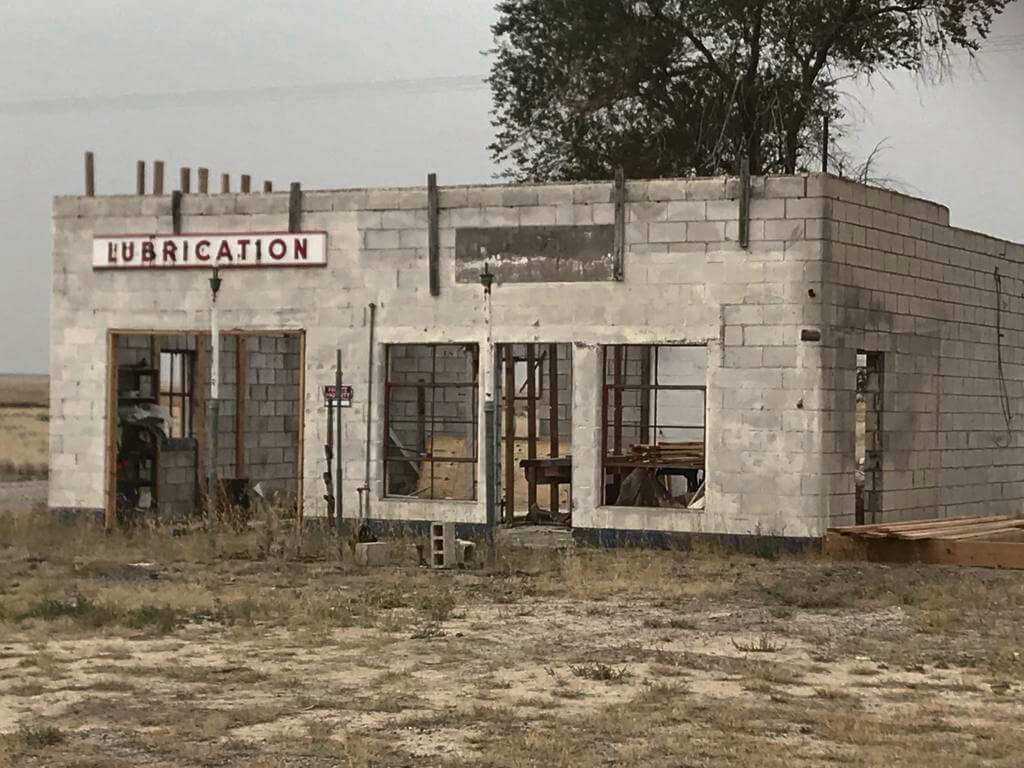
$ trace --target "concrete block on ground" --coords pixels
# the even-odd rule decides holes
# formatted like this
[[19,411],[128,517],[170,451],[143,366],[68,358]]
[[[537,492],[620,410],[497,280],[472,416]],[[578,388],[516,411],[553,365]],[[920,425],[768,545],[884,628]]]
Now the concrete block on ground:
[[458,551],[456,543],[454,523],[446,522],[433,522],[430,529],[430,564],[432,568],[441,569],[450,569],[455,568],[459,565]]

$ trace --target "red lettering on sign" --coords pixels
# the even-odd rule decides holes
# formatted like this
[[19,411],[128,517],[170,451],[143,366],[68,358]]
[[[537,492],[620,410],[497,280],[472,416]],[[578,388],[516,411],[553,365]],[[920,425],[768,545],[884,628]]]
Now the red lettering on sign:
[[207,240],[201,240],[196,244],[195,251],[196,258],[203,261],[208,261],[210,257],[206,250],[211,243]]
[[108,263],[113,264],[117,264],[117,245],[113,242],[108,242],[108,253],[107,255]]
[[221,242],[220,247],[218,251],[217,260],[223,260],[232,261],[232,256],[230,246],[226,239]]
[[262,240],[258,238],[255,242],[256,248],[256,261],[260,263],[262,256]]
[[142,242],[142,250],[141,259],[143,263],[148,263],[154,261],[156,256],[154,243],[149,240]]
[[134,254],[134,243],[129,241],[123,241],[121,247],[122,259],[124,263],[129,263],[133,260]]
[[308,238],[295,238],[294,245],[295,255],[295,259],[300,259],[307,260]]
[[281,238],[276,238],[269,243],[268,252],[271,257],[276,260],[280,260],[286,255],[287,249],[286,243]]
[[237,241],[240,246],[241,250],[238,260],[241,261],[246,261],[246,249],[250,242],[250,239],[240,239]]
[[163,244],[162,255],[163,253],[163,262],[165,263],[169,262],[176,263],[176,253],[177,247],[175,242],[171,240],[165,240]]

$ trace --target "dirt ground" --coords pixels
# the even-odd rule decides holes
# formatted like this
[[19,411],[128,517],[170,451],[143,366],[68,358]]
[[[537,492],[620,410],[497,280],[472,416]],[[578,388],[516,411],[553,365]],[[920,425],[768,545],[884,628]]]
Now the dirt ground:
[[[159,530],[107,535],[89,527],[52,527],[25,507],[0,516],[0,766],[574,766],[1019,766],[1024,748],[1024,647],[1024,574],[997,571],[831,563],[815,556],[743,556],[715,551],[503,551],[496,568],[436,573],[413,563],[366,570],[354,565],[346,544],[309,533],[302,542],[274,528],[213,539],[201,532],[175,537]],[[395,556],[408,555],[410,542],[397,542]]]

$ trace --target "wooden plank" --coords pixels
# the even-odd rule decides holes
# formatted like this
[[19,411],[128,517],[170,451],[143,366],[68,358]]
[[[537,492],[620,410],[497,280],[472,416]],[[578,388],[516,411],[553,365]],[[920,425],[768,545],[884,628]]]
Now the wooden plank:
[[251,176],[247,174],[242,174],[240,178],[240,189],[241,193],[245,194],[249,194],[251,191]]
[[[535,345],[529,342],[526,346],[527,394],[527,458],[532,460],[537,458],[537,429],[536,408],[537,402],[535,371]],[[537,494],[536,483],[531,481],[528,485],[528,508],[533,509],[537,503]]]
[[516,475],[514,454],[516,429],[514,403],[515,390],[513,344],[504,344],[503,349],[504,375],[504,433],[505,446],[504,444],[505,516],[506,523],[514,521],[515,501],[515,479]]
[[[650,419],[651,397],[651,392],[648,390],[641,390],[640,413],[640,441],[645,444],[650,442],[650,429],[651,423]],[[640,380],[641,386],[647,387],[651,385],[651,354],[649,348],[642,356],[641,361]]]
[[179,187],[181,193],[186,194],[190,193],[191,189],[191,169],[188,167],[180,167],[180,174]]
[[[560,449],[559,422],[559,383],[558,360],[558,345],[552,342],[548,347],[548,356],[549,414],[549,458],[558,458]],[[560,507],[559,498],[560,486],[557,480],[553,480],[549,485],[550,491],[550,507],[552,512],[558,512]]]
[[998,520],[1009,520],[1014,518],[1006,516],[991,516],[987,517],[969,516],[961,516],[945,518],[933,518],[895,523],[882,523],[854,526],[830,527],[828,532],[856,534],[878,531],[887,532],[920,528],[928,526],[941,527],[952,525],[960,525],[967,521],[977,521],[986,522]]
[[199,334],[196,338],[195,370],[193,380],[194,397],[193,402],[193,431],[196,442],[196,473],[195,482],[197,506],[201,511],[206,509],[204,488],[208,470],[207,443],[207,403],[210,386],[209,379],[210,374],[209,370],[210,354],[206,347],[209,338],[209,334]]
[[209,170],[206,168],[200,167],[197,172],[198,176],[197,180],[198,186],[198,193],[203,194],[208,194]]
[[306,331],[299,331],[299,452],[295,459],[295,463],[299,475],[298,479],[299,497],[296,506],[296,518],[298,522],[297,533],[301,542],[304,511],[303,506],[303,498],[305,494],[305,484],[303,479],[305,475],[306,438]]
[[221,178],[221,193],[226,194],[230,193],[230,175],[226,173],[222,173]]
[[85,196],[93,197],[95,194],[94,154],[90,151],[86,151],[84,159],[85,187]]
[[153,195],[163,195],[164,183],[164,162],[160,160],[153,161]]
[[145,189],[146,167],[145,161],[139,160],[136,165],[136,195],[145,195],[146,190]]
[[940,536],[948,536],[965,533],[979,533],[1017,526],[1009,525],[1007,521],[997,521],[986,523],[974,523],[940,529],[930,529],[915,531],[893,533],[894,538],[902,540],[912,540],[936,538]]
[[117,335],[108,331],[107,338],[107,397],[106,420],[106,485],[104,519],[104,526],[107,531],[112,530],[116,522],[117,478],[117,398],[118,378],[116,344]]
[[991,541],[999,540],[1002,541],[1024,541],[1024,527],[1020,526],[1016,526],[993,530],[988,530],[970,533],[963,533],[947,535],[942,535],[934,537],[937,540],[971,540],[971,539]]
[[302,224],[302,194],[299,182],[292,182],[290,186],[289,195],[289,227],[288,232],[293,233],[300,232]]
[[613,455],[620,455],[622,450],[622,441],[623,413],[622,398],[623,372],[623,345],[615,345],[613,355]]
[[245,333],[236,337],[236,398],[235,421],[235,478],[247,478],[247,467],[245,445],[245,438],[248,394],[247,389],[247,381],[248,353]]
[[982,567],[1008,569],[1024,569],[1024,542],[1008,541],[922,539],[918,540],[878,539],[859,539],[839,534],[830,534],[825,537],[824,551],[831,556],[838,558],[848,557],[875,562],[906,563],[919,563],[968,567]]
[[299,418],[298,433],[297,472],[298,476],[297,481],[298,494],[297,501],[297,531],[300,541],[303,529],[304,511],[304,457],[306,394],[306,332],[303,330],[298,332],[300,348],[299,371],[299,395],[298,414]]
[[437,178],[435,173],[429,173],[427,177],[428,247],[429,292],[431,296],[440,296],[440,266],[439,215],[439,192],[437,184]]

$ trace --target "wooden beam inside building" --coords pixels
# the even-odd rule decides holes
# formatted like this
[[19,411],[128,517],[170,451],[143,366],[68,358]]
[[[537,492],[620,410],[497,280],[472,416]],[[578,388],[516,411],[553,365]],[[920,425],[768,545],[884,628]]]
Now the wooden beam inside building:
[[[529,342],[526,346],[527,392],[527,459],[537,459],[537,424],[536,401],[537,397],[535,379],[535,345]],[[532,510],[537,505],[536,483],[531,481],[528,485],[528,509]]]
[[613,453],[620,456],[622,452],[622,425],[623,413],[622,398],[623,372],[623,345],[615,345],[613,355],[613,445]]
[[210,354],[206,347],[209,337],[205,334],[196,336],[195,370],[194,371],[193,428],[196,445],[196,476],[195,481],[197,510],[206,510],[205,491],[208,468],[207,443],[207,399],[210,386],[209,381]]
[[515,385],[513,345],[507,343],[503,346],[504,354],[504,361],[505,443],[504,449],[505,479],[505,498],[506,502],[505,515],[506,522],[514,521],[515,501],[515,479],[516,475],[515,458],[515,438],[516,432],[514,400],[515,396]]
[[247,336],[241,333],[236,339],[236,394],[235,427],[235,453],[236,463],[235,474],[236,478],[247,478],[247,469],[245,443],[248,392],[246,375],[248,363]]
[[[550,458],[558,458],[560,451],[559,421],[558,354],[558,345],[553,343],[548,345],[549,405]],[[559,500],[560,485],[557,480],[552,480],[550,484],[550,505],[552,513],[557,513],[560,507]]]

